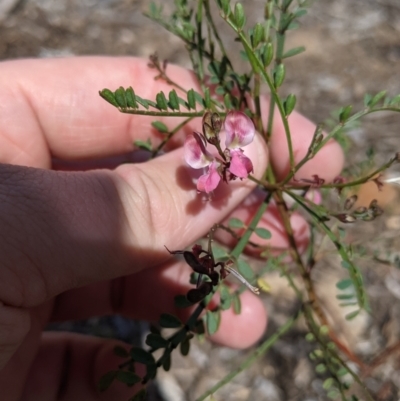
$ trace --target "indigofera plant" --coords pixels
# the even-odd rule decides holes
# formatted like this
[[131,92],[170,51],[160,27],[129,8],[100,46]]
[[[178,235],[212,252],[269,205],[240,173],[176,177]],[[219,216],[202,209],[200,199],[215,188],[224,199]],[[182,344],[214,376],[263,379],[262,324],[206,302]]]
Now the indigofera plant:
[[[353,319],[363,311],[370,312],[370,307],[362,274],[353,247],[345,241],[346,224],[373,221],[384,212],[375,199],[367,206],[356,206],[357,196],[353,189],[367,182],[374,182],[379,190],[386,180],[382,173],[400,160],[396,153],[383,165],[365,170],[356,176],[348,170],[329,183],[316,172],[307,178],[298,173],[332,138],[342,142],[346,135],[346,130],[368,114],[384,111],[400,112],[400,95],[389,97],[385,91],[365,96],[363,105],[355,112],[350,104],[340,109],[328,125],[318,124],[307,150],[301,160],[296,160],[288,118],[294,110],[297,100],[294,94],[280,95],[286,76],[285,60],[304,51],[304,47],[285,49],[285,39],[288,32],[298,28],[298,22],[313,2],[306,0],[265,0],[261,11],[262,21],[248,27],[244,6],[240,3],[231,4],[230,0],[215,0],[212,7],[209,0],[176,0],[173,13],[165,17],[162,5],[151,4],[148,17],[182,40],[186,48],[201,90],[182,87],[168,76],[168,62],[162,62],[154,55],[150,57],[149,67],[157,71],[156,79],[164,80],[172,89],[167,93],[159,92],[155,99],[146,99],[138,95],[134,88],[102,89],[99,94],[122,113],[151,116],[156,118],[152,125],[163,138],[156,147],[150,142],[135,142],[136,147],[148,150],[150,157],[157,157],[169,140],[194,118],[202,118],[202,132],[189,132],[184,142],[184,158],[189,167],[203,171],[192,189],[206,195],[209,202],[213,202],[213,193],[219,185],[229,185],[232,180],[252,180],[265,194],[250,222],[232,218],[227,226],[219,222],[211,222],[207,249],[202,243],[194,244],[190,250],[165,250],[174,255],[181,255],[193,271],[191,282],[194,286],[187,294],[178,295],[175,300],[177,307],[194,309],[186,323],[171,315],[163,314],[146,339],[147,349],[134,348],[129,351],[119,348],[115,352],[125,360],[118,369],[105,375],[100,382],[103,391],[116,379],[130,385],[145,384],[156,376],[158,368],[170,369],[171,353],[178,347],[184,356],[189,352],[191,339],[218,331],[222,311],[231,308],[240,314],[240,294],[245,288],[232,289],[225,281],[229,272],[254,293],[269,289],[265,274],[276,269],[287,280],[299,301],[300,309],[290,319],[260,345],[237,370],[219,382],[196,401],[204,400],[272,347],[295,323],[299,316],[303,316],[308,328],[307,340],[316,345],[309,358],[316,363],[316,372],[325,376],[323,387],[331,399],[354,400],[361,399],[352,393],[350,383],[355,382],[361,386],[364,400],[373,400],[374,396],[360,378],[371,373],[384,360],[385,352],[369,365],[361,361],[339,338],[316,293],[312,271],[318,268],[318,249],[328,240],[335,248],[346,276],[337,283],[338,299],[344,308],[351,307],[346,319]],[[253,176],[253,165],[244,148],[253,141],[256,130],[270,144],[274,118],[281,118],[287,144],[289,167],[285,177],[279,177],[271,164],[260,178]],[[259,223],[270,205],[274,205],[284,227],[289,246],[288,250],[280,254],[270,246],[271,232]],[[247,67],[244,73],[238,71],[217,28],[217,18],[226,23],[241,48],[241,55]],[[302,255],[295,237],[291,217],[295,211],[301,211],[306,218],[312,233],[306,254]],[[222,230],[232,237],[233,248],[228,250],[218,245],[213,239],[215,230]],[[250,247],[265,266],[255,271],[243,253]],[[340,201],[333,212],[321,198],[321,194],[333,192]],[[261,114],[261,95],[266,89],[269,94],[269,115]],[[157,117],[180,117],[180,123],[171,130]],[[146,365],[146,375],[140,378],[135,372],[135,363]],[[221,302],[211,307],[210,300],[217,291]],[[141,389],[131,400],[144,400],[145,389]],[[175,329],[174,333],[166,338],[161,328]],[[156,359],[153,353],[162,349],[161,356]],[[358,365],[357,369],[350,367],[348,361]],[[252,241],[255,234],[262,241]]]

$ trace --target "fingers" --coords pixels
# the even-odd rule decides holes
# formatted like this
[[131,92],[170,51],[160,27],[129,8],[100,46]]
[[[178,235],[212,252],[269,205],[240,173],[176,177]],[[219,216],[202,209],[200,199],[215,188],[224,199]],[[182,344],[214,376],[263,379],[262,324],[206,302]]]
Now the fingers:
[[[170,256],[164,246],[173,249],[183,249],[207,233],[213,224],[226,216],[252,191],[254,185],[250,180],[236,181],[229,185],[222,185],[215,193],[211,201],[205,201],[195,190],[192,171],[183,164],[183,149],[179,149],[146,163],[134,165],[122,165],[116,171],[58,172],[5,165],[0,166],[0,198],[4,206],[0,211],[0,237],[4,239],[0,244],[0,248],[5,256],[0,274],[0,300],[9,305],[30,307],[35,306],[66,290],[94,282],[133,273],[166,260]],[[256,176],[261,176],[267,165],[267,153],[261,139],[257,137],[246,149],[247,154],[252,160]],[[19,226],[23,220],[24,230]]]
[[[147,67],[147,60],[132,58],[81,57],[59,59],[21,60],[0,63],[0,83],[2,87],[0,101],[3,106],[0,112],[0,162],[47,168],[51,166],[51,157],[73,160],[105,157],[132,151],[134,140],[146,140],[151,138],[154,144],[161,140],[150,124],[155,118],[122,114],[98,96],[98,91],[106,87],[113,90],[121,86],[132,86],[140,97],[153,99],[159,91],[169,92],[172,87],[161,80],[153,80],[157,72]],[[343,155],[337,143],[332,141],[319,152],[317,156],[302,168],[297,178],[305,178],[317,173],[322,177],[330,180],[339,173],[343,164]],[[270,146],[271,159],[279,177],[282,178],[289,171],[288,152],[285,134],[280,117],[276,114]],[[296,161],[301,160],[307,150],[315,128],[311,122],[297,113],[292,113],[288,120],[291,126],[294,151]],[[185,88],[199,88],[192,72],[169,64],[167,71],[169,76]],[[199,119],[194,119],[185,128],[186,133],[201,129]],[[181,119],[157,118],[170,127],[176,126]],[[265,97],[262,106],[266,116],[269,108]],[[176,135],[176,143],[181,143],[183,135]]]
[[[180,317],[183,322],[187,320],[191,312],[190,308],[177,308],[174,303],[174,297],[179,294],[185,294],[192,287],[189,283],[189,277],[192,269],[184,262],[177,263],[175,262],[144,270],[134,275],[117,279],[111,282],[104,282],[64,293],[59,296],[52,316],[53,320],[83,319],[91,316],[112,314],[117,313],[137,319],[144,319],[157,322],[161,313],[170,313]],[[221,325],[218,331],[211,339],[216,342],[234,348],[246,348],[257,342],[264,332],[267,321],[266,312],[260,298],[246,292],[241,295],[242,312],[238,316],[231,310],[223,311]]]
[[7,306],[1,303],[0,304],[0,371],[8,363],[12,356],[22,343],[30,328],[30,316],[28,311],[17,308]]
[[[87,159],[119,154],[132,151],[134,140],[146,140],[151,137],[154,144],[161,140],[150,124],[156,118],[121,114],[117,109],[101,99],[98,93],[103,88],[114,90],[122,85],[126,87],[132,86],[140,97],[154,100],[159,91],[169,92],[172,88],[161,80],[154,80],[157,72],[147,67],[147,60],[133,58],[76,57],[62,59],[22,60],[0,63],[0,82],[2,89],[0,96],[0,102],[3,106],[0,112],[0,162],[47,168],[51,166],[51,156],[63,159]],[[192,73],[185,69],[170,65],[167,70],[170,77],[189,89],[198,87]],[[175,127],[183,119],[164,119],[167,126]],[[187,133],[200,128],[198,120],[187,127]]]
[[[57,333],[45,332],[42,336],[37,356],[31,367],[21,399],[28,401],[52,401],[63,400],[68,401],[83,400],[87,401],[96,400],[123,400],[133,396],[138,390],[137,386],[129,387],[117,381],[112,384],[108,390],[103,393],[98,392],[98,384],[101,376],[109,371],[117,369],[121,359],[114,355],[113,349],[118,343],[112,340],[107,340],[69,333]],[[142,365],[137,365],[139,375],[143,375],[144,371]]]

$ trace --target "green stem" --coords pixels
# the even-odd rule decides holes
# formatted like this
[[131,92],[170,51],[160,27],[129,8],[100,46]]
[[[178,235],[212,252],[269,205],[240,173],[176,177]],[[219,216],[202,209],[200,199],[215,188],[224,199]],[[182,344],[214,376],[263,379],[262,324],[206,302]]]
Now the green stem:
[[[201,117],[204,115],[205,111],[204,109],[200,111],[190,112],[191,111],[185,112],[180,112],[158,111],[141,110],[135,109],[124,109],[118,108],[118,109],[121,113],[139,115],[159,117],[191,117],[189,118]],[[219,114],[224,115],[224,112]]]
[[257,211],[245,232],[243,234],[241,238],[233,250],[230,254],[231,258],[238,259],[241,254],[242,254],[244,249],[249,241],[250,237],[253,233],[263,215],[267,209],[270,200],[272,195],[273,194],[269,193],[259,207]]
[[[203,0],[199,0],[198,2],[198,6],[196,15],[197,35],[197,41],[200,45],[203,41],[202,36],[202,13]],[[198,75],[199,81],[202,86],[203,91],[205,90],[204,81],[204,75],[203,46],[199,46],[197,47],[198,57]]]
[[260,74],[258,73],[254,73],[254,87],[253,96],[255,104],[256,124],[256,128],[261,135],[265,138],[266,142],[268,140],[265,133],[264,133],[262,117],[261,105],[260,96],[261,85]]
[[273,82],[271,78],[264,68],[261,62],[258,58],[254,53],[243,31],[237,29],[236,25],[234,23],[230,18],[226,18],[226,21],[231,28],[237,33],[240,39],[248,57],[254,73],[260,73],[262,77],[266,82],[271,92],[271,99],[273,99],[276,105],[281,116],[284,128],[286,138],[288,146],[290,166],[290,171],[294,170],[295,163],[292,143],[290,130],[287,118],[284,109],[283,104],[278,94]]
[[211,14],[209,0],[204,0],[205,13],[207,18],[207,20],[210,26],[214,36],[220,48],[220,51],[227,61],[230,68],[233,70],[233,66],[227,54],[226,50],[222,41],[220,37]]
[[286,191],[291,197],[309,213],[315,224],[322,228],[325,233],[329,238],[335,246],[349,272],[349,275],[352,281],[354,286],[359,307],[363,309],[367,310],[369,309],[368,305],[367,298],[364,288],[362,275],[358,269],[351,260],[345,248],[336,236],[326,224],[304,201],[301,197],[294,193],[290,191]]
[[190,117],[189,117],[182,122],[173,129],[168,134],[157,147],[157,148],[152,151],[152,153],[151,157],[154,158],[162,149],[169,140],[180,130],[194,118]]
[[199,397],[196,401],[202,401],[204,400],[226,384],[230,382],[233,378],[242,372],[246,369],[259,358],[265,354],[279,339],[281,337],[292,327],[301,314],[300,312],[292,317],[276,331],[276,333],[271,336],[266,340],[253,352],[250,355],[246,360],[241,363],[239,367],[232,371],[210,389]]

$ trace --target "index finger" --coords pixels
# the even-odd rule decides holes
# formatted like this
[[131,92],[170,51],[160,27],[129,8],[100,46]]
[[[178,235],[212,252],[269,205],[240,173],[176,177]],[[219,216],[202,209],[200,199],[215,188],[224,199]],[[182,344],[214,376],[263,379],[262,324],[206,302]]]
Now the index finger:
[[[99,97],[98,91],[104,88],[116,89],[120,86],[133,87],[139,96],[152,100],[159,91],[169,92],[172,87],[163,81],[154,79],[157,72],[147,66],[147,60],[134,58],[84,57],[59,59],[19,60],[0,63],[0,84],[2,88],[0,95],[0,161],[7,163],[49,168],[51,164],[51,156],[66,160],[88,159],[125,153],[134,150],[133,140],[157,139],[157,132],[149,125],[156,118],[123,114]],[[167,70],[170,77],[189,89],[198,87],[195,77],[190,71],[171,65]],[[181,119],[167,120],[166,125],[178,124]],[[186,128],[191,131],[197,127],[198,122],[193,122]]]

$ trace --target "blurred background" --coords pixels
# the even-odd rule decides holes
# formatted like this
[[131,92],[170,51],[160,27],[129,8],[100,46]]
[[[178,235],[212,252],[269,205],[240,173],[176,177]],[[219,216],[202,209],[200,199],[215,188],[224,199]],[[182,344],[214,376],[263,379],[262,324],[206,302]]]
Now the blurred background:
[[[298,109],[315,122],[326,121],[338,107],[353,104],[355,109],[361,108],[364,93],[375,93],[384,89],[392,96],[400,93],[400,0],[319,0],[314,3],[307,16],[303,17],[299,28],[288,35],[287,48],[304,45],[307,52],[287,60],[287,78],[282,91],[296,94]],[[189,60],[180,41],[143,16],[150,2],[146,0],[0,0],[0,60],[31,57],[68,57],[76,55],[147,56],[157,52],[160,58],[189,67]],[[335,285],[340,274],[339,262],[331,258],[322,265],[315,277],[326,308],[333,319],[343,325],[340,330],[347,345],[364,358],[369,359],[385,347],[396,343],[400,338],[400,272],[398,266],[399,255],[400,213],[397,188],[385,186],[385,193],[376,194],[374,188],[364,191],[367,200],[379,196],[386,213],[376,222],[352,228],[349,233],[355,244],[363,242],[371,252],[379,255],[372,261],[361,262],[372,306],[371,316],[361,316],[349,324],[344,322],[343,313],[337,306]],[[305,327],[300,324],[276,344],[272,350],[215,395],[215,400],[234,401],[246,400],[269,401],[313,401],[326,399],[322,385],[324,377],[315,373],[314,366],[307,356],[313,347],[304,340]],[[177,401],[192,401],[238,365],[248,354],[204,343],[194,343],[187,359],[176,355],[170,373],[161,372],[148,398],[152,400]],[[399,128],[400,118],[393,114],[373,114],[349,131],[351,140],[350,163],[362,160],[371,148],[375,149],[377,163],[384,162],[400,149]],[[140,344],[149,326],[144,322],[136,322],[118,317],[94,318],[89,321],[58,324],[50,328],[73,330],[108,337],[117,337],[133,344]],[[398,400],[400,396],[400,355],[395,353],[365,381],[380,401]],[[264,299],[271,317],[267,337],[296,310],[296,301],[281,279],[272,275],[269,279],[273,291]],[[262,14],[264,0],[243,1],[250,23],[258,22]],[[221,19],[219,24],[229,50],[239,69],[243,68],[235,50],[237,46]],[[172,10],[173,0],[160,0],[167,15]]]

